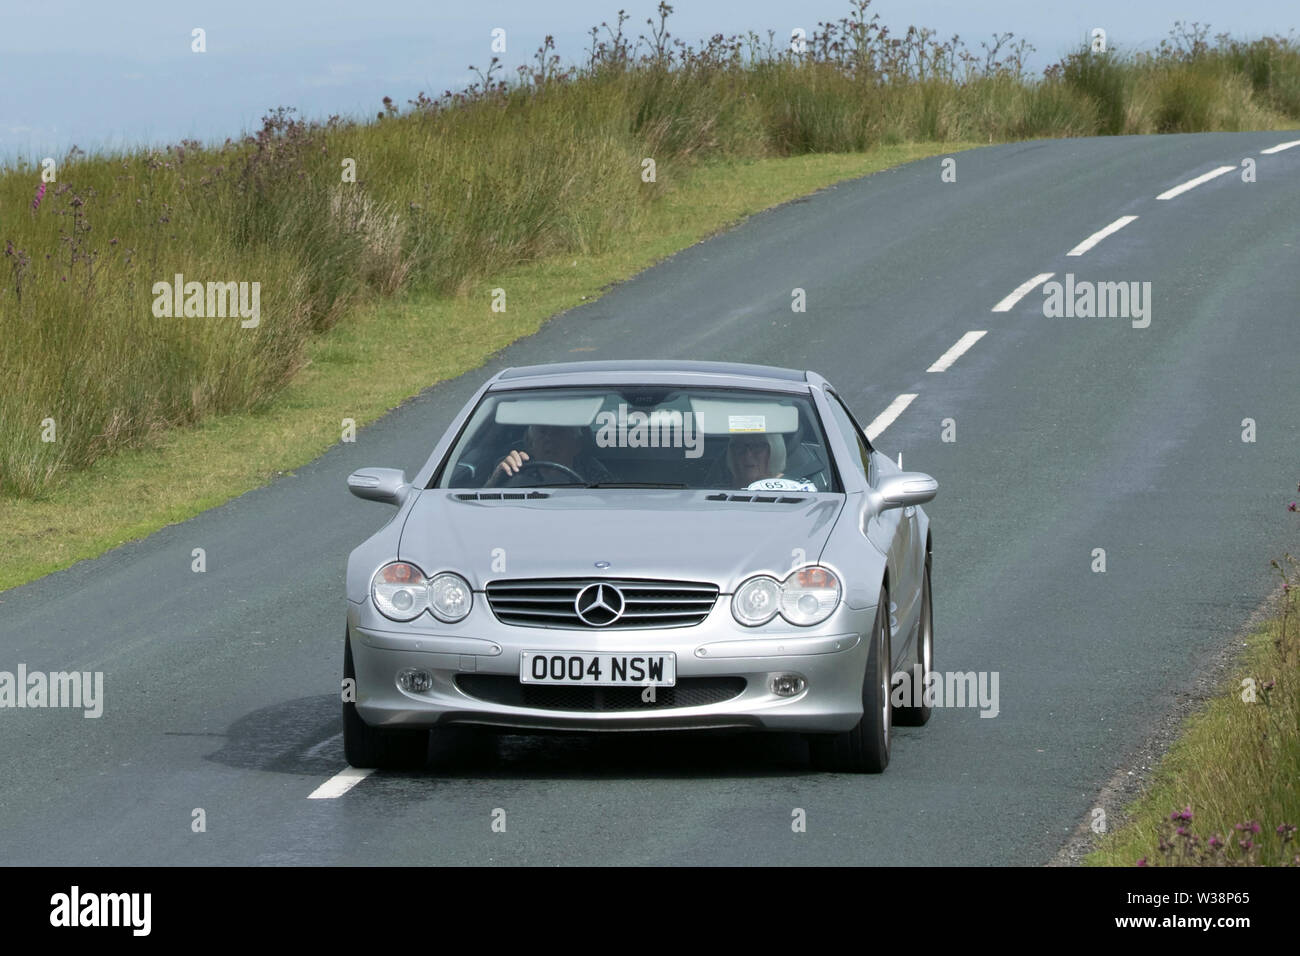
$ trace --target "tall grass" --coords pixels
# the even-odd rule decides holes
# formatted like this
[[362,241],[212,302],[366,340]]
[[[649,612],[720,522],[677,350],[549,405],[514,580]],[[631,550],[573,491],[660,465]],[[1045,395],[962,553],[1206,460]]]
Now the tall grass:
[[[1243,41],[1180,26],[1159,50],[1142,54],[1076,52],[1035,78],[1022,67],[1029,45],[1002,34],[974,49],[915,27],[895,37],[869,11],[870,0],[856,0],[846,18],[819,25],[802,52],[751,33],[688,46],[670,35],[668,4],[635,40],[625,32],[626,15],[593,31],[584,64],[563,69],[548,37],[531,66],[507,83],[495,59],[466,90],[433,98],[421,93],[403,109],[389,99],[373,121],[301,121],[290,109],[273,111],[254,135],[209,148],[190,141],[159,151],[64,156],[39,202],[40,168],[22,161],[0,170],[0,487],[0,496],[40,496],[67,471],[215,413],[260,408],[300,369],[309,338],[344,318],[357,299],[421,287],[452,295],[471,294],[502,267],[554,255],[591,253],[644,216],[685,165],[705,160],[853,151],[908,141],[1003,141],[1030,137],[1273,127],[1300,121],[1300,45],[1285,37]],[[181,273],[187,281],[260,282],[262,319],[254,329],[234,318],[155,318],[152,287]],[[645,158],[657,164],[654,182],[642,179]],[[348,160],[355,161],[355,183],[342,175]]]

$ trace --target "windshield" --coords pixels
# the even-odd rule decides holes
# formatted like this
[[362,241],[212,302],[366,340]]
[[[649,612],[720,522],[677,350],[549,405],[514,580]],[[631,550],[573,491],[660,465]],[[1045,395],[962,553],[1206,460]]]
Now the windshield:
[[617,386],[501,390],[484,396],[440,472],[438,488],[649,487],[767,491],[839,491],[822,427],[808,396],[755,390],[654,386]]

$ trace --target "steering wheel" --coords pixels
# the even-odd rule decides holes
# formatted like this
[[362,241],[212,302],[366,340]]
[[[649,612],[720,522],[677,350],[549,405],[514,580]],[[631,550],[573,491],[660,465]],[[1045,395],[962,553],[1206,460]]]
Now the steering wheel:
[[568,466],[553,461],[536,459],[528,459],[516,472],[512,479],[511,483],[526,471],[533,469],[550,468],[563,472],[581,484],[587,484],[587,479]]

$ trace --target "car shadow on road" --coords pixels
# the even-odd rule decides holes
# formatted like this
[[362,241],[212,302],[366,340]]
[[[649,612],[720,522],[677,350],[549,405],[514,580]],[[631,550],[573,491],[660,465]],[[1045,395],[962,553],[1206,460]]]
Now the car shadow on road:
[[[402,776],[577,779],[726,776],[755,777],[810,772],[807,744],[798,734],[715,731],[680,731],[531,734],[512,734],[461,726],[432,733],[426,767]],[[247,714],[228,727],[222,746],[206,758],[220,764],[238,768],[328,778],[345,766],[339,699],[333,694],[288,701]]]
[[338,695],[328,694],[316,697],[301,698],[253,711],[235,721],[227,729],[222,747],[207,756],[208,760],[230,767],[309,776],[330,776],[339,771],[342,760],[342,725]]

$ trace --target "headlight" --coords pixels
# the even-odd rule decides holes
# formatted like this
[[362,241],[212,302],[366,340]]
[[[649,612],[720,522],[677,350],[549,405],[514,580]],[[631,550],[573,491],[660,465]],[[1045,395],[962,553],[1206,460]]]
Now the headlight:
[[457,574],[449,572],[436,574],[429,583],[429,606],[435,616],[444,622],[453,623],[463,619],[470,611],[472,604],[472,590],[467,581]]
[[836,608],[840,600],[841,588],[837,576],[829,569],[815,566],[796,570],[782,582],[780,612],[787,621],[798,626],[810,626],[824,621]]
[[405,562],[393,562],[379,569],[373,577],[371,587],[372,600],[379,611],[391,619],[402,621],[414,620],[429,606],[429,584],[420,568]]
[[828,568],[812,566],[795,570],[781,582],[765,575],[756,576],[745,581],[736,591],[732,601],[733,615],[742,625],[754,627],[767,623],[778,613],[789,623],[799,626],[811,626],[826,620],[837,607],[841,596],[841,587],[838,577]]
[[780,608],[781,592],[780,585],[775,579],[765,576],[757,576],[745,581],[736,591],[732,599],[733,615],[741,624],[748,626],[759,626],[771,620],[778,612]]

